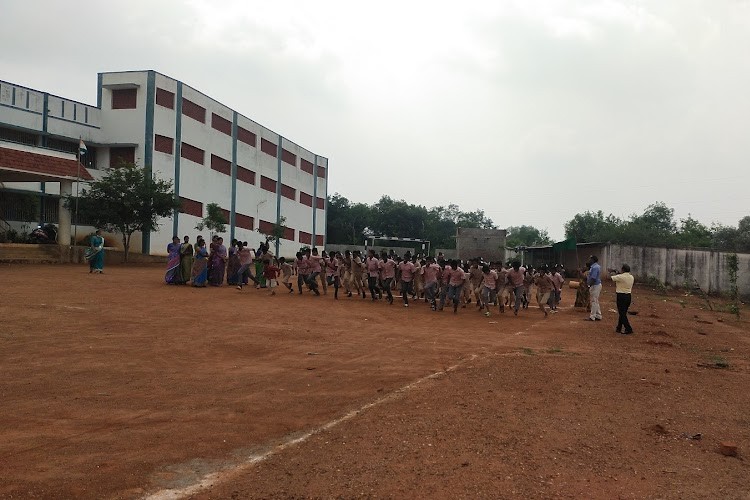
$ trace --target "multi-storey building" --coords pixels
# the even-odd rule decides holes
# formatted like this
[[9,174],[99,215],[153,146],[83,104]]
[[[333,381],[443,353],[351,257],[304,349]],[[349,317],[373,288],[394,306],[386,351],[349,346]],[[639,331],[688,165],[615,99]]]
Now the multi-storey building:
[[[99,178],[122,161],[133,162],[159,178],[172,180],[182,206],[171,218],[161,220],[158,231],[133,236],[132,249],[142,248],[143,253],[162,254],[173,235],[193,235],[208,203],[218,203],[229,222],[227,236],[255,244],[261,237],[255,230],[268,231],[284,216],[286,229],[278,252],[289,255],[302,245],[323,246],[325,241],[328,159],[307,150],[182,82],[153,71],[99,73],[96,107],[10,83],[0,81],[0,208],[0,216],[8,220],[19,219],[14,200],[24,193],[38,193],[40,201],[40,222],[60,223],[60,244],[68,241],[70,216],[60,200],[61,195],[75,192],[77,182]],[[88,148],[80,168],[75,160],[80,138]],[[92,230],[82,222],[75,232],[80,236]]]

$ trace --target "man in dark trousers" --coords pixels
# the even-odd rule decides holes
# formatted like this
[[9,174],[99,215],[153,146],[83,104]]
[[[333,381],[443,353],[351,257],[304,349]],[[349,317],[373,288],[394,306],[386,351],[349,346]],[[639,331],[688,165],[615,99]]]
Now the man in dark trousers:
[[630,268],[628,264],[623,264],[619,274],[612,274],[611,279],[615,282],[616,288],[616,302],[619,316],[617,326],[615,332],[623,334],[632,334],[633,331],[628,319],[627,314],[629,308],[631,304],[632,288],[634,282],[634,278],[630,272]]

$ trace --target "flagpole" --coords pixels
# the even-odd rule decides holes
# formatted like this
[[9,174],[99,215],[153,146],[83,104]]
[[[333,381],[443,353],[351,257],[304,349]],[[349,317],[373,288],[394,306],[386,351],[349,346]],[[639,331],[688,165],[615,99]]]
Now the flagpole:
[[74,236],[73,245],[75,246],[77,242],[77,236],[78,214],[78,203],[79,193],[80,177],[81,155],[81,149],[80,145],[82,142],[82,137],[79,137],[79,146],[77,156],[77,173],[76,190],[75,211],[75,215]]

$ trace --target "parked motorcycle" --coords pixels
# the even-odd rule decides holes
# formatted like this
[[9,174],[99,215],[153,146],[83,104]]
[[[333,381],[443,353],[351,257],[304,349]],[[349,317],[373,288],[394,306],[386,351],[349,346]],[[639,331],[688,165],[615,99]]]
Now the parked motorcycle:
[[52,224],[46,224],[43,226],[39,226],[31,232],[29,236],[29,240],[33,243],[42,244],[55,244],[57,241],[57,228]]

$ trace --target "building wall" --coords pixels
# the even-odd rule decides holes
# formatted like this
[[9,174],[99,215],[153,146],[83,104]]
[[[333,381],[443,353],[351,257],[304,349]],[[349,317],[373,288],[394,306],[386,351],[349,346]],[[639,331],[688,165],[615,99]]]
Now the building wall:
[[[605,258],[602,267],[606,269],[610,268],[619,269],[624,262],[630,265],[632,274],[640,281],[646,281],[651,277],[655,277],[665,284],[672,286],[682,286],[686,283],[691,286],[695,283],[704,291],[711,293],[727,293],[730,289],[729,275],[727,269],[727,257],[731,254],[724,252],[716,252],[708,250],[658,248],[614,245],[608,245],[603,252]],[[738,282],[739,292],[745,296],[750,295],[750,254],[737,254],[739,263]]]

